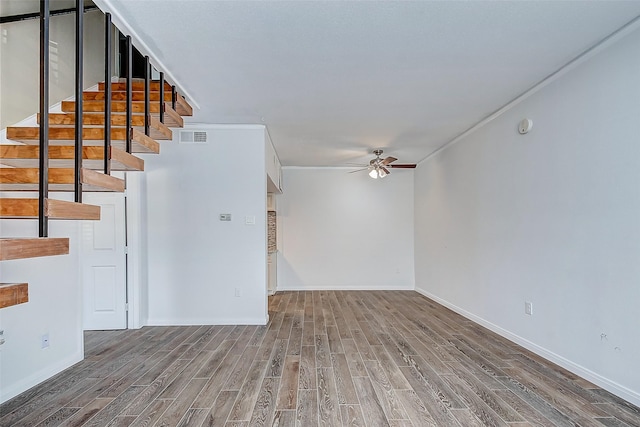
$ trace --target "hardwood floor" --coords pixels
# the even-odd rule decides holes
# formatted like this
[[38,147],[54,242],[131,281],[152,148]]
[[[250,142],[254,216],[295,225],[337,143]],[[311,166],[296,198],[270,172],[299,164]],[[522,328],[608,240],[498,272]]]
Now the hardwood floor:
[[139,330],[85,333],[86,360],[0,406],[0,426],[302,426],[552,426],[640,426],[640,409],[506,340],[412,291],[315,292],[281,292],[269,299],[270,323],[266,326],[147,327]]

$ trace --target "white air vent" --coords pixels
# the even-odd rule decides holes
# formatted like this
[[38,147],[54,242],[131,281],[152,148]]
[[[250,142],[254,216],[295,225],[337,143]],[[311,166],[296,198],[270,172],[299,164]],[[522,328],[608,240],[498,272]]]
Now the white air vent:
[[207,143],[207,131],[196,131],[180,130],[180,138],[179,143],[189,143],[194,144],[203,143]]

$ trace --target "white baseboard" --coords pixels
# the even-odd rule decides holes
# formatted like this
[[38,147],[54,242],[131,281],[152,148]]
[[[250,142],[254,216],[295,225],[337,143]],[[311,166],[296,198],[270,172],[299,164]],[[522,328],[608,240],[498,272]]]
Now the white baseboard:
[[149,319],[145,326],[183,326],[206,325],[266,325],[268,322],[268,316],[260,318],[259,317],[253,318],[203,318],[181,319]]
[[472,321],[483,326],[505,338],[560,366],[635,405],[640,407],[640,393],[634,391],[571,361],[551,351],[494,324],[463,309],[426,291],[416,287],[415,291],[450,309],[455,312]]
[[277,292],[288,291],[355,291],[362,290],[360,291],[387,290],[415,290],[414,286],[409,285],[389,286],[390,285],[382,286],[375,286],[365,285],[361,286],[347,285],[314,285],[304,286],[288,286],[286,287],[278,286],[276,290]]
[[34,373],[23,379],[11,385],[3,385],[0,391],[0,403],[3,403],[48,379],[79,362],[84,359],[84,354],[79,352],[53,365]]

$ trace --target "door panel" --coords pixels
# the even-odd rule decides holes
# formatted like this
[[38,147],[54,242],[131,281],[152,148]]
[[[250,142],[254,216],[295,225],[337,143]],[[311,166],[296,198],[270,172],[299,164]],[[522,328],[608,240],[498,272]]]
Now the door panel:
[[83,221],[81,253],[83,276],[83,285],[84,313],[83,322],[85,330],[96,330],[125,329],[127,325],[126,300],[127,291],[126,282],[126,253],[125,208],[124,195],[116,193],[93,193],[83,195],[83,202],[88,204],[101,205],[101,221]]

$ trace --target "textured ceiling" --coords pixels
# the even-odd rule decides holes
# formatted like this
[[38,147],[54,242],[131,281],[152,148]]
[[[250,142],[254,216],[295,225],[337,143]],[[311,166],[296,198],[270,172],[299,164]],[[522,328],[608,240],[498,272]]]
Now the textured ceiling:
[[639,15],[640,1],[471,1],[457,2],[237,1],[95,0],[100,8],[113,11],[129,26],[200,107],[191,121],[205,123],[266,123],[283,165],[308,166],[338,166],[369,159],[372,148],[382,148],[402,161],[416,163]]

